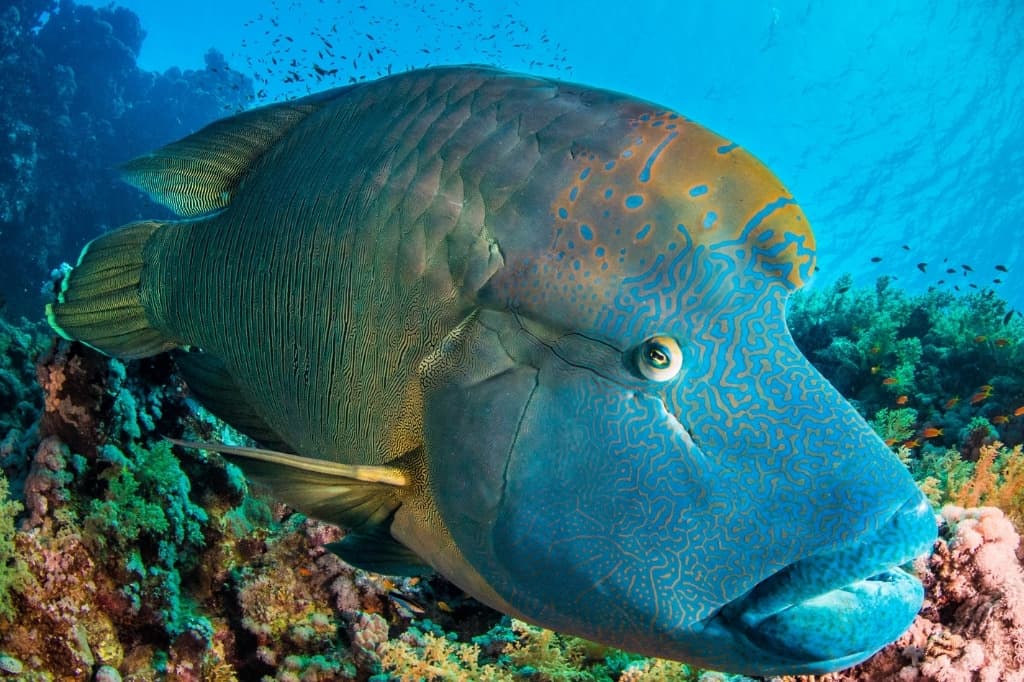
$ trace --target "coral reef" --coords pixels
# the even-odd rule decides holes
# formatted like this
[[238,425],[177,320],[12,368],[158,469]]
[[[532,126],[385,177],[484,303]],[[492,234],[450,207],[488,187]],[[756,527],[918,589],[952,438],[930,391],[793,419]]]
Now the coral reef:
[[[927,444],[952,448],[968,441],[980,424],[1011,446],[1024,441],[1024,414],[1015,414],[1024,404],[1024,318],[989,289],[958,296],[939,289],[912,296],[893,286],[888,278],[880,278],[874,288],[855,288],[847,275],[828,287],[794,294],[787,318],[795,341],[822,373],[867,416],[885,424],[879,431],[893,444],[915,449]],[[908,408],[916,412],[908,421]]]
[[[171,447],[162,436],[217,440],[241,439],[191,401],[166,357],[126,364],[103,357],[77,344],[58,343],[39,324],[0,322],[0,678],[27,680],[525,680],[718,681],[747,679],[631,655],[504,617],[470,599],[439,577],[394,579],[354,569],[323,548],[344,531],[304,518],[249,487],[236,468],[214,455]],[[1024,580],[1019,533],[1024,524],[1024,318],[991,292],[906,294],[883,277],[874,288],[855,288],[847,277],[826,288],[797,292],[788,315],[794,338],[812,361],[857,406],[904,461],[940,512],[940,537],[934,555],[915,566],[928,591],[924,610],[902,638],[859,667],[817,678],[818,682],[881,680],[957,681],[1024,680]],[[36,315],[38,290],[53,263],[69,257],[100,230],[161,211],[116,178],[116,165],[267,95],[210,50],[203,70],[148,73],[135,65],[145,34],[135,14],[123,8],[79,6],[69,0],[13,0],[0,10],[0,234],[7,249],[24,257],[10,260],[0,291],[0,311]],[[287,74],[295,86],[366,77],[317,67]],[[334,30],[317,28],[329,56]],[[268,87],[263,62],[248,66]],[[271,61],[288,53],[267,49]]]

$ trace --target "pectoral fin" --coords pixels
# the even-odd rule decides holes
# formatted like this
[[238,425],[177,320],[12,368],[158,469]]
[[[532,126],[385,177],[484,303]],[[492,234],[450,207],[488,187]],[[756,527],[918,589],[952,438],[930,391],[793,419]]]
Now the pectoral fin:
[[309,458],[282,452],[214,443],[193,442],[167,438],[171,442],[180,446],[217,452],[242,469],[248,477],[270,488],[274,496],[302,513],[346,528],[349,532],[342,541],[328,545],[329,549],[352,565],[370,570],[395,574],[416,574],[431,570],[414,553],[392,537],[390,531],[393,514],[401,504],[400,490],[409,484],[409,477],[403,469],[394,466],[352,465]]

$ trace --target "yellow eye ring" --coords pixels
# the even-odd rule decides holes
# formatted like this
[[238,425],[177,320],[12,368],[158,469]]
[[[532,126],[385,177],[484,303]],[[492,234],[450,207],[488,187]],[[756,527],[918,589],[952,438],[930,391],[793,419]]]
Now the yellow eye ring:
[[682,353],[679,345],[673,337],[660,335],[649,338],[640,345],[637,350],[636,361],[637,369],[642,376],[653,381],[664,382],[675,378],[680,372],[682,365]]

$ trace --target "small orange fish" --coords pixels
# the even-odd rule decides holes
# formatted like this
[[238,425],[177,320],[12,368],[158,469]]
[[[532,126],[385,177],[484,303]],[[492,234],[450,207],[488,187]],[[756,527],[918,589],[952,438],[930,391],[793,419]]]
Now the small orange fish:
[[959,396],[955,396],[946,402],[943,409],[946,410],[952,409],[954,407],[958,404],[960,400]]
[[943,435],[943,430],[939,428],[931,427],[927,427],[920,432],[921,436],[927,439],[935,438]]
[[980,391],[971,396],[970,403],[973,405],[979,404],[991,396],[991,391]]
[[1010,421],[1009,417],[1005,415],[996,415],[991,420],[993,424],[1005,424]]
[[908,400],[908,396],[906,395],[901,395],[897,398],[896,403],[901,406],[907,404]]
[[1024,416],[1024,406],[1021,406],[1016,409],[1013,414],[1016,417]]
[[998,347],[1003,348],[1007,347],[1010,343],[1009,339],[1002,338],[998,338],[994,340],[994,344]]
[[876,374],[881,370],[881,366],[871,366],[871,374]]
[[987,341],[988,337],[984,335],[978,335],[974,337],[974,341],[978,343],[983,343]]
[[884,442],[887,446],[891,447],[892,446],[898,442],[898,438],[889,438],[884,441]]
[[881,346],[877,344],[869,348],[869,352],[873,354],[877,354],[881,352]]
[[904,442],[903,447],[910,449],[917,448],[920,446],[920,442],[918,439],[914,439]]
[[446,613],[453,613],[453,608],[444,601],[438,600],[436,603],[437,607],[442,611]]
[[979,391],[991,393],[993,389],[993,386],[991,385],[986,384],[979,387]]
[[882,382],[883,385],[893,385],[897,383],[897,379],[893,377],[886,377]]

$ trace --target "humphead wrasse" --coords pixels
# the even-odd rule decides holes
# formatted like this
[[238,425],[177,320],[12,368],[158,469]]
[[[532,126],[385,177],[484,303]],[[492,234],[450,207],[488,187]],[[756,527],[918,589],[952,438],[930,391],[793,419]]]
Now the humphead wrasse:
[[261,445],[260,449],[214,446],[300,511],[350,529],[332,550],[354,565],[390,574],[435,569],[482,602],[528,621],[621,648],[722,670],[757,674],[820,673],[860,662],[905,631],[923,601],[922,584],[898,566],[929,550],[937,531],[931,509],[898,459],[796,348],[784,323],[786,298],[809,278],[815,263],[815,240],[805,215],[776,177],[744,149],[664,107],[616,93],[473,66],[415,71],[242,113],[126,164],[126,178],[185,219],[133,223],[90,242],[46,313],[57,333],[123,359],[175,350],[181,373],[198,399]]

